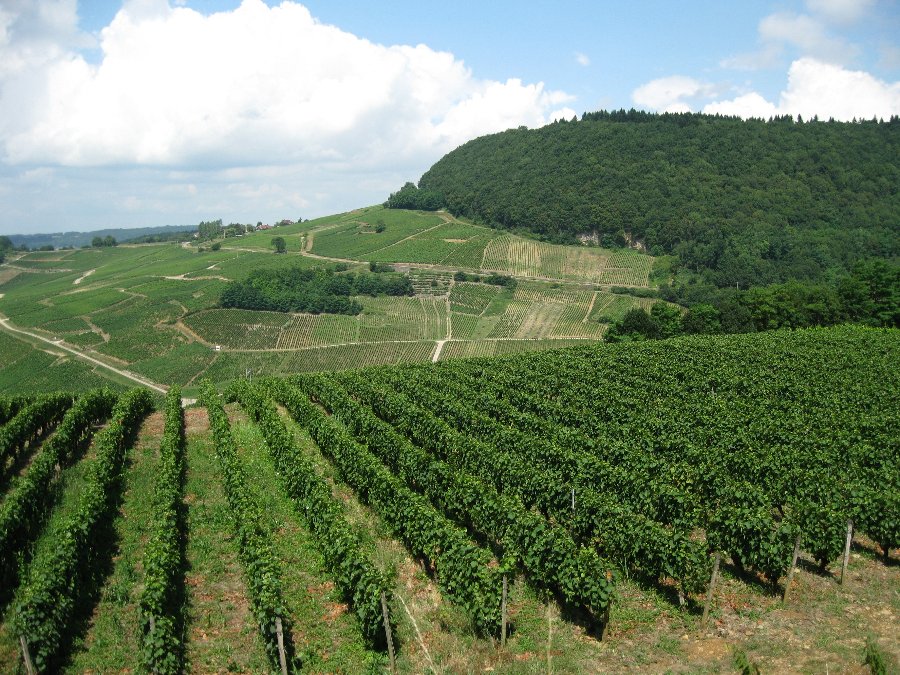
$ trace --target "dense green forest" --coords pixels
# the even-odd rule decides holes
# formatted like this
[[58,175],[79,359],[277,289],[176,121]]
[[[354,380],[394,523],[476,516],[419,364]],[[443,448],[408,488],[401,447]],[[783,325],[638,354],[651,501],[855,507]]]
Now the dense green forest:
[[408,185],[390,197],[389,206],[433,207],[436,193],[451,212],[493,226],[528,231],[553,241],[574,242],[580,234],[595,233],[604,246],[640,242],[650,253],[675,255],[675,269],[690,269],[715,286],[744,288],[793,280],[818,281],[835,278],[861,260],[876,258],[895,259],[900,251],[900,118],[852,123],[777,118],[767,122],[698,114],[658,114],[618,111],[585,114],[580,121],[558,122],[532,131],[523,127],[473,140],[445,156],[421,177],[418,188]]
[[338,273],[334,268],[314,269],[286,268],[282,269],[258,269],[250,273],[246,280],[232,282],[223,290],[220,300],[221,307],[286,312],[297,312],[342,314],[355,315],[362,311],[362,305],[352,298],[359,295],[380,296],[412,296],[415,292],[408,276],[393,273],[359,274],[348,272]]
[[634,341],[668,338],[684,334],[746,333],[784,328],[799,328],[854,323],[875,327],[900,327],[900,266],[880,260],[857,263],[851,273],[842,275],[834,282],[819,283],[794,281],[751,288],[747,290],[721,289],[701,284],[670,285],[663,288],[659,295],[669,301],[690,307],[686,314],[672,304],[656,303],[649,312],[639,308],[631,309],[621,320],[613,321],[606,337],[607,342]]

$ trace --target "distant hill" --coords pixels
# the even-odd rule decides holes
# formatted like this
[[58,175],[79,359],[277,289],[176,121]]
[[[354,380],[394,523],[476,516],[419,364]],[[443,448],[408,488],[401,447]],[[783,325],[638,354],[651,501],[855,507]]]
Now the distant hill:
[[558,122],[533,131],[523,127],[473,140],[446,155],[421,177],[418,188],[426,195],[440,194],[449,211],[487,225],[531,232],[552,240],[574,242],[579,235],[590,234],[606,245],[638,242],[653,254],[677,254],[680,263],[720,286],[743,287],[793,280],[822,280],[868,257],[896,259],[900,251],[900,117],[886,122],[796,122],[787,116],[766,122],[695,114],[656,114],[620,111],[585,114],[580,121]]
[[70,232],[43,234],[16,234],[8,235],[14,246],[19,247],[24,245],[31,249],[35,249],[45,246],[51,245],[55,248],[70,247],[78,248],[86,245],[90,245],[93,238],[111,236],[115,238],[119,243],[152,235],[169,234],[197,230],[197,225],[172,225],[166,226],[135,228],[115,228],[84,232]]

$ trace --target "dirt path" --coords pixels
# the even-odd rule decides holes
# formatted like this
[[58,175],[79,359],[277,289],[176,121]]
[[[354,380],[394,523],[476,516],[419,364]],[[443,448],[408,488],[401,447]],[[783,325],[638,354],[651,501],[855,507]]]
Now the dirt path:
[[28,331],[15,327],[5,318],[0,318],[0,326],[10,332],[16,334],[25,335],[63,350],[83,360],[113,372],[140,385],[154,390],[164,394],[168,391],[166,388],[147,379],[136,375],[127,371],[114,367],[104,362],[83,353],[67,345],[61,340],[52,340]]
[[446,224],[451,221],[445,221],[414,233],[402,239],[377,249],[368,252],[367,255],[382,251],[419,236]]
[[436,340],[436,346],[431,358],[431,362],[434,363],[438,362],[445,343],[447,342],[447,339]]
[[74,270],[67,268],[34,268],[8,264],[5,266],[9,269],[16,270],[20,272],[45,274],[66,273],[74,272]]
[[595,291],[592,295],[590,304],[588,308],[584,318],[583,317],[582,323],[587,323],[591,315],[598,293]]
[[96,272],[96,269],[91,269],[87,271],[81,276],[73,281],[73,285],[79,285],[86,278]]
[[169,276],[162,276],[162,278],[169,280],[189,281],[200,280],[214,280],[231,281],[231,279],[220,275],[207,275],[191,277],[186,277],[186,275],[191,273],[182,273],[184,274]]
[[[214,345],[191,329],[179,318],[175,323],[174,327],[192,340],[198,342],[198,343],[208,347],[213,347]],[[230,349],[225,351],[231,351]]]

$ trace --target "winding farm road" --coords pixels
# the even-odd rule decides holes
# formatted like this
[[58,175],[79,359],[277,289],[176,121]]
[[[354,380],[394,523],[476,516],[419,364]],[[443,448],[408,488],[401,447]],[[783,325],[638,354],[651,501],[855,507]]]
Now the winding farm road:
[[154,390],[164,394],[168,391],[166,388],[147,379],[136,375],[127,371],[119,369],[68,346],[61,340],[53,340],[20,328],[14,327],[7,318],[0,318],[0,326],[10,332],[28,336],[68,352],[76,357],[113,372],[140,385]]

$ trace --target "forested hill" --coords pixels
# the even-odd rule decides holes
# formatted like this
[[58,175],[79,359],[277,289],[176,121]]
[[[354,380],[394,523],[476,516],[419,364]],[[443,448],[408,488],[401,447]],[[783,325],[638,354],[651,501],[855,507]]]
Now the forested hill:
[[836,269],[849,269],[858,259],[896,257],[900,250],[900,119],[851,123],[793,120],[787,116],[766,122],[697,114],[656,114],[620,111],[585,114],[580,121],[558,122],[535,130],[521,128],[476,139],[449,153],[422,176],[419,186],[422,196],[438,194],[450,211],[493,226],[527,230],[555,241],[574,240],[581,233],[597,232],[605,245],[636,239],[654,254],[676,254],[684,266],[701,272],[719,286],[756,285],[794,279],[820,280]]

